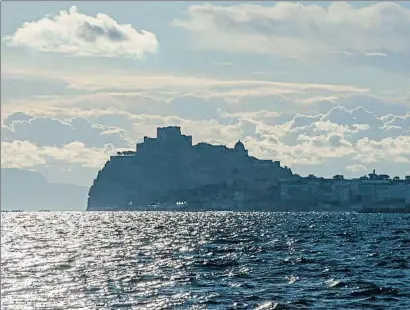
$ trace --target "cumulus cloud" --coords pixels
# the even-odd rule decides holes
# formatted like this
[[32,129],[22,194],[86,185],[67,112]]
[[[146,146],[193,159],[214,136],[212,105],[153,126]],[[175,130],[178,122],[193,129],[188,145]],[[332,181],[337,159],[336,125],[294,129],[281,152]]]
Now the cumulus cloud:
[[[254,151],[259,156],[268,156],[268,158],[279,158],[289,165],[317,165],[332,161],[333,159],[347,161],[351,172],[359,172],[352,169],[353,162],[368,163],[379,163],[384,162],[402,164],[407,163],[410,157],[408,156],[410,132],[406,122],[408,115],[402,116],[389,116],[379,117],[360,106],[351,110],[341,106],[336,106],[325,113],[309,115],[298,114],[290,120],[280,124],[273,125],[263,124],[260,118],[252,120],[257,123],[256,135],[249,137],[248,141],[252,147],[250,152]],[[394,131],[385,129],[391,123],[395,122]]]
[[410,48],[407,30],[410,26],[410,10],[397,3],[387,2],[382,2],[359,7],[340,1],[332,3],[326,7],[322,6],[298,3],[280,2],[270,6],[264,6],[248,4],[238,4],[227,6],[208,4],[201,4],[190,6],[185,18],[174,20],[173,25],[184,28],[192,33],[196,41],[204,48],[230,51],[275,54],[291,58],[308,59],[313,57],[334,56],[342,56],[358,54],[373,58],[378,58],[384,54],[409,52]]
[[404,128],[405,129],[410,130],[410,112],[404,116],[390,115],[390,117],[389,117],[384,125],[384,127]]
[[344,168],[348,171],[355,172],[361,172],[368,171],[368,168],[362,165],[358,164],[352,164],[354,165],[349,165]]
[[37,151],[37,147],[31,143],[27,141],[19,141],[17,140],[12,142],[1,142],[1,167],[8,168],[28,168],[33,166],[46,164],[45,160]]
[[300,135],[309,136],[307,137],[331,134],[335,134],[343,136],[349,143],[353,144],[362,139],[367,138],[373,141],[379,141],[382,139],[399,137],[400,136],[410,136],[410,131],[407,125],[407,116],[387,116],[379,117],[361,106],[350,110],[342,106],[337,106],[332,108],[326,113],[311,115],[297,114],[294,118],[282,125],[286,130],[283,138],[286,143],[292,144],[296,144]]
[[86,148],[83,142],[73,142],[61,147],[47,146],[41,147],[28,141],[16,141],[10,142],[1,142],[1,166],[4,168],[29,168],[36,167],[40,165],[51,165],[58,161],[63,162],[68,165],[71,164],[77,164],[86,167],[96,168],[100,169],[109,157],[109,156],[114,154],[116,150],[112,144],[107,144],[102,148]]
[[65,161],[70,163],[79,164],[83,165],[85,167],[89,167],[98,168],[102,167],[109,156],[114,154],[116,149],[112,144],[107,144],[102,148],[86,148],[84,143],[80,142],[72,142],[60,148],[56,147],[46,147],[40,148],[39,153],[42,156],[51,158],[55,160]]
[[2,128],[2,141],[8,142],[12,142],[16,140],[23,141],[27,140],[40,146],[54,146],[59,147],[73,142],[80,141],[87,147],[101,147],[111,142],[118,147],[126,147],[132,144],[124,131],[113,127],[103,126],[96,124],[92,125],[87,119],[80,117],[75,117],[65,120],[57,119],[50,117],[34,117],[21,112],[12,114],[5,118]]
[[378,141],[371,140],[367,137],[359,140],[356,145],[358,152],[354,159],[364,162],[376,162],[380,160],[388,160],[393,162],[404,163],[410,163],[410,135],[408,136],[400,136],[393,138],[389,137]]
[[376,126],[380,126],[381,122],[373,113],[367,110],[361,106],[359,106],[351,110],[349,110],[342,106],[336,106],[328,111],[328,112],[321,117],[321,121],[329,121],[336,124],[343,125],[366,124],[372,127]]
[[80,13],[76,7],[72,6],[68,11],[60,11],[59,15],[51,16],[47,16],[39,20],[30,22],[25,22],[13,35],[5,37],[5,42],[11,46],[22,46],[45,52],[55,52],[80,56],[128,57],[133,58],[142,58],[151,53],[156,53],[158,49],[158,42],[155,34],[144,30],[138,31],[133,28],[130,24],[120,24],[108,15],[100,13],[93,17]]
[[[233,146],[238,139],[242,140],[252,156],[260,158],[279,160],[285,165],[291,166],[295,173],[331,176],[345,170],[348,175],[353,176],[359,173],[357,165],[379,169],[389,174],[402,175],[410,161],[409,146],[410,132],[408,126],[409,113],[400,115],[388,114],[379,116],[361,106],[351,109],[341,106],[329,106],[327,111],[323,113],[310,112],[284,115],[276,111],[275,100],[260,101],[260,105],[252,106],[252,96],[245,101],[229,102],[218,99],[204,98],[183,95],[167,101],[144,101],[143,105],[138,105],[134,97],[126,104],[104,109],[88,108],[82,103],[76,107],[63,104],[59,106],[46,105],[41,108],[35,104],[30,105],[34,109],[39,109],[34,113],[12,113],[5,120],[2,131],[4,148],[10,150],[3,156],[3,163],[16,165],[20,162],[31,163],[26,165],[48,165],[57,169],[67,169],[73,166],[101,168],[112,149],[121,147],[133,149],[136,141],[141,141],[144,136],[156,136],[156,127],[174,125],[181,126],[183,132],[193,136],[194,143],[203,142]],[[148,102],[152,102],[153,110],[147,110]],[[292,100],[284,101],[289,105],[294,104]]]
[[22,121],[20,122],[26,121],[28,122],[29,120],[33,118],[33,117],[23,112],[16,112],[9,115],[5,115],[4,118],[3,120],[2,118],[2,125],[9,127],[11,127],[13,122],[16,121]]

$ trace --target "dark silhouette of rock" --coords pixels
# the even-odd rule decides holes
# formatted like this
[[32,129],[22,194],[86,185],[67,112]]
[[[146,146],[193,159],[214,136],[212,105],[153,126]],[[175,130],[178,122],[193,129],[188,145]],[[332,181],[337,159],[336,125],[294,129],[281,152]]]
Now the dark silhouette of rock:
[[130,151],[122,152],[110,158],[98,175],[90,189],[87,210],[140,210],[154,204],[163,204],[174,205],[179,201],[181,208],[188,208],[194,210],[212,209],[215,204],[226,205],[227,209],[234,208],[240,208],[244,201],[248,207],[251,200],[257,200],[260,207],[262,199],[272,201],[280,194],[274,190],[280,180],[295,178],[289,168],[282,168],[279,161],[262,160],[249,156],[242,142],[238,141],[233,149],[224,146],[205,143],[192,145],[192,136],[182,135],[180,127],[165,127],[157,129],[157,138],[144,137],[144,141],[136,145],[136,152]]

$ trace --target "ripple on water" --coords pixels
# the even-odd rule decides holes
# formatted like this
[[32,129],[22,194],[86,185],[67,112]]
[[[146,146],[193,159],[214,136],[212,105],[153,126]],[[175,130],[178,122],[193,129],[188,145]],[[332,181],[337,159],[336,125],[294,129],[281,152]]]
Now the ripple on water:
[[409,215],[326,213],[245,213],[209,212],[205,213],[127,212],[84,212],[50,213],[1,213],[1,261],[1,309],[50,309],[61,308],[114,309],[126,308],[165,309],[173,308],[208,309],[333,309],[339,308],[384,309],[410,309],[410,219]]

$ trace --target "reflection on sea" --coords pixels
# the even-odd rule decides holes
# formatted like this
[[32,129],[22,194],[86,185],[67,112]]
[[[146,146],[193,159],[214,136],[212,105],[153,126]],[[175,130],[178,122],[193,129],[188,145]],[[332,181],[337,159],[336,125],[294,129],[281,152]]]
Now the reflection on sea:
[[80,308],[95,309],[136,308],[155,309],[184,308],[207,309],[247,309],[251,308],[278,309],[358,309],[372,309],[377,308],[410,309],[410,271],[408,263],[410,256],[410,216],[389,214],[311,213],[253,213],[211,212],[204,213],[150,212],[26,213],[2,213],[1,246],[2,254],[1,309],[69,309]]

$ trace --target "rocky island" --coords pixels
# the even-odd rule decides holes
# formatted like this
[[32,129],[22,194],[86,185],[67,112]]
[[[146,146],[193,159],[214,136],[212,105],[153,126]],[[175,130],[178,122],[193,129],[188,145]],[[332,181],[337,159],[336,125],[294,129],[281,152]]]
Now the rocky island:
[[312,175],[305,177],[293,174],[290,168],[281,166],[280,161],[264,160],[250,156],[242,142],[238,141],[233,148],[205,143],[193,145],[191,136],[181,134],[180,126],[157,128],[157,138],[145,137],[142,143],[137,143],[135,151],[120,152],[110,158],[99,172],[89,191],[87,211],[117,211],[168,210],[197,211],[218,210],[241,211],[359,211],[376,212],[380,209],[389,212],[406,212],[410,210],[410,177],[390,179],[389,175],[377,175],[375,172],[357,179],[347,180],[341,175],[336,175],[331,179],[320,178]]
[[204,143],[192,144],[192,136],[182,135],[180,127],[157,128],[157,138],[144,137],[144,142],[136,144],[136,151],[119,152],[116,156],[112,156],[99,173],[90,189],[87,210],[128,210],[167,209],[177,208],[186,210],[235,209],[253,205],[260,208],[276,200],[280,196],[278,184],[282,180],[290,180],[295,178],[290,169],[281,166],[279,161],[263,160],[250,156],[242,143],[238,141],[233,149],[225,146]]

